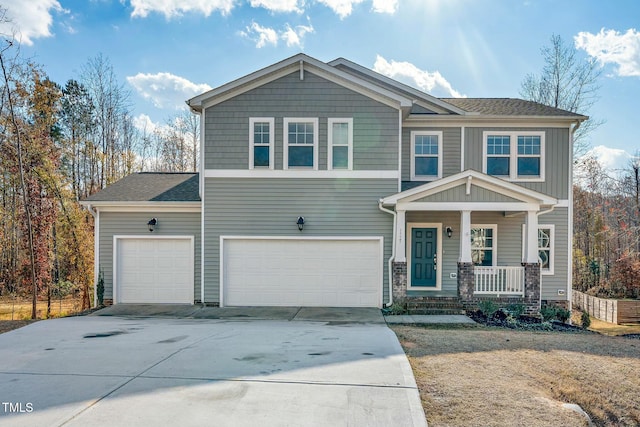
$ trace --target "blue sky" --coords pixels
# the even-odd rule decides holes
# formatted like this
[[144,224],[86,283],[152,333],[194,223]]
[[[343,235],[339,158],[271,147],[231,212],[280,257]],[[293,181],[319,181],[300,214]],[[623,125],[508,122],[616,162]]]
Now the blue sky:
[[599,100],[589,113],[605,123],[591,135],[590,142],[603,163],[610,167],[625,166],[628,155],[640,151],[640,142],[635,133],[640,101],[640,1],[634,0],[181,0],[0,0],[12,23],[0,29],[5,34],[18,30],[23,55],[42,65],[51,79],[61,84],[72,78],[78,78],[84,64],[99,53],[109,59],[118,78],[131,93],[133,109],[139,123],[160,124],[183,108],[185,99],[300,52],[324,61],[344,57],[438,96],[499,97],[518,97],[521,82],[527,73],[538,73],[543,65],[540,50],[555,32],[577,48],[581,57],[597,60],[603,68]]

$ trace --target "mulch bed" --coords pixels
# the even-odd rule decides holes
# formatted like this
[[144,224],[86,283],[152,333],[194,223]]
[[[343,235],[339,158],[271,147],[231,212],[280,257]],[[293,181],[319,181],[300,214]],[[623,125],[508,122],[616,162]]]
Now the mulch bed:
[[573,333],[592,333],[591,331],[585,330],[580,327],[563,323],[558,321],[544,322],[539,318],[528,316],[521,316],[517,318],[513,318],[508,316],[503,312],[499,310],[492,317],[488,317],[479,310],[475,311],[467,311],[466,315],[478,323],[485,326],[499,327],[503,328],[528,330],[553,331]]

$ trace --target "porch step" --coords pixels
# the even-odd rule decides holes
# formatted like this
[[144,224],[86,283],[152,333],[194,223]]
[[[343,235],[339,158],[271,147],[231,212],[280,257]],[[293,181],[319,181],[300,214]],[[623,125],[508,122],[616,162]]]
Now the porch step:
[[435,298],[432,297],[428,298],[407,298],[407,310],[409,314],[424,315],[454,315],[465,314],[464,308],[458,298],[453,297]]

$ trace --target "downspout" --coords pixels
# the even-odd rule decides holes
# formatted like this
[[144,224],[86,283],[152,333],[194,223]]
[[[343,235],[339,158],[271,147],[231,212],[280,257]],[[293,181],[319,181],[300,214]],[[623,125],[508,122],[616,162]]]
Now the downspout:
[[378,202],[378,206],[380,211],[393,215],[393,232],[392,253],[388,261],[388,293],[389,297],[386,306],[387,307],[391,306],[393,302],[393,277],[392,264],[395,258],[396,235],[397,223],[397,217],[396,212],[385,208],[382,205],[382,198]]
[[93,208],[91,204],[87,204],[87,209],[94,218],[94,307],[96,307],[98,302],[97,297],[97,289],[99,270],[99,220],[98,211]]

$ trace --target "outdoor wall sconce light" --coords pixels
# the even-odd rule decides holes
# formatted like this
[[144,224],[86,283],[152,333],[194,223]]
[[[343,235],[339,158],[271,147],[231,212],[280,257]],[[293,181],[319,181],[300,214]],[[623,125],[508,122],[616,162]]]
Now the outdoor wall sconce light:
[[296,223],[298,227],[299,231],[302,231],[304,227],[305,222],[304,217],[300,216],[299,216]]
[[453,230],[450,226],[446,227],[446,233],[448,237],[448,238],[452,238]]
[[158,222],[157,218],[152,218],[152,219],[148,221],[147,225],[150,232],[153,232],[155,228],[158,224]]

